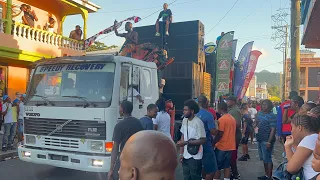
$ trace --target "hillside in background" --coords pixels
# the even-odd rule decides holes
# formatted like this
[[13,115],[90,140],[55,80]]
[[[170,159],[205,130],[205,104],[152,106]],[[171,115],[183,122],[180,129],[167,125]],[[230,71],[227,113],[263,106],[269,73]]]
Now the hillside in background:
[[266,82],[268,86],[276,86],[280,87],[280,73],[273,73],[266,70],[262,70],[261,72],[256,72],[255,74],[257,77],[257,83],[261,83]]

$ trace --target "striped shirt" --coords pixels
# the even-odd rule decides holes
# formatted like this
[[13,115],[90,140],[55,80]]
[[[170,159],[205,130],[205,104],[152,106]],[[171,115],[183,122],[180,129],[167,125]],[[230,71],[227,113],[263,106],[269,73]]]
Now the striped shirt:
[[[271,132],[271,128],[276,128],[277,122],[276,115],[271,112],[268,114],[266,114],[260,111],[257,116],[257,122],[258,132],[256,137],[258,142],[268,142],[269,137]],[[275,136],[274,138],[273,142],[275,140]]]

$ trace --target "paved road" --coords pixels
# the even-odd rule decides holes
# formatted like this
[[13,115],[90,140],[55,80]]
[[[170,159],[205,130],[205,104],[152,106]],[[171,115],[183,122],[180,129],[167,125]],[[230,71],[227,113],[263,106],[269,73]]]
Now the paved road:
[[[4,161],[0,162],[0,179],[3,180],[90,180],[106,180],[106,174],[102,174],[77,171],[57,168],[49,166],[39,165],[23,162],[18,159],[11,159],[13,160]],[[241,174],[242,180],[255,180],[255,178],[264,174],[263,165],[258,159],[258,157],[256,145],[250,145],[250,151],[251,159],[246,162],[239,162],[238,166],[240,174]],[[274,161],[275,167],[281,162],[282,158],[281,157],[282,149],[279,144],[275,149],[274,156]],[[183,180],[182,173],[182,169],[180,164],[176,172],[176,180]]]

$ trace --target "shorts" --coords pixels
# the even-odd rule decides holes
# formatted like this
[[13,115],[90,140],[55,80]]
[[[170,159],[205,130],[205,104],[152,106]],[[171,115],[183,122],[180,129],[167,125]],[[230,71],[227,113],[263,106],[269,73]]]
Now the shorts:
[[240,143],[243,144],[248,144],[249,136],[249,134],[245,134],[244,138],[243,136]]
[[222,151],[216,148],[215,151],[216,158],[217,160],[218,170],[227,169],[225,168],[230,168],[231,157],[232,151]]
[[265,163],[272,163],[272,154],[274,146],[274,143],[271,144],[271,149],[269,150],[266,148],[267,142],[258,142],[258,149],[260,160],[264,162]]
[[211,152],[206,152],[206,153],[204,152],[202,160],[202,165],[205,172],[206,173],[208,174],[216,172],[218,169],[218,168],[215,152],[213,151]]

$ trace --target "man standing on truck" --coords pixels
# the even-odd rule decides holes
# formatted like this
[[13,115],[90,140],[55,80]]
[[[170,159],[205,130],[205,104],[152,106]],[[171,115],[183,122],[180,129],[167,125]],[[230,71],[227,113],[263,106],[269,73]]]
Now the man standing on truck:
[[[117,124],[114,128],[113,138],[112,138],[114,145],[113,143],[113,148],[111,154],[111,160],[110,169],[108,173],[108,180],[117,180],[119,179],[119,175],[118,173],[120,165],[120,160],[119,158],[122,151],[127,141],[131,136],[137,132],[142,131],[143,129],[142,125],[138,119],[134,117],[132,117],[133,105],[131,102],[127,101],[123,101],[120,106],[119,111],[120,115],[123,116],[124,119]],[[120,148],[120,154],[119,151],[119,146]]]
[[125,25],[125,31],[126,29],[127,33],[118,33],[118,31],[116,27],[117,23],[117,22],[115,19],[114,25],[114,29],[116,36],[123,37],[126,39],[126,40],[123,45],[121,49],[120,50],[120,55],[123,56],[130,57],[132,56],[132,52],[134,52],[135,48],[138,43],[138,33],[135,31],[133,31],[133,26],[131,22],[127,22]]
[[168,4],[166,3],[164,3],[163,8],[164,10],[160,12],[160,13],[156,22],[156,35],[154,36],[160,36],[161,34],[159,32],[159,22],[160,18],[162,18],[162,22],[165,23],[166,26],[165,27],[166,32],[165,32],[168,37],[169,35],[169,26],[171,22],[172,24],[172,13],[170,9],[168,9]]

